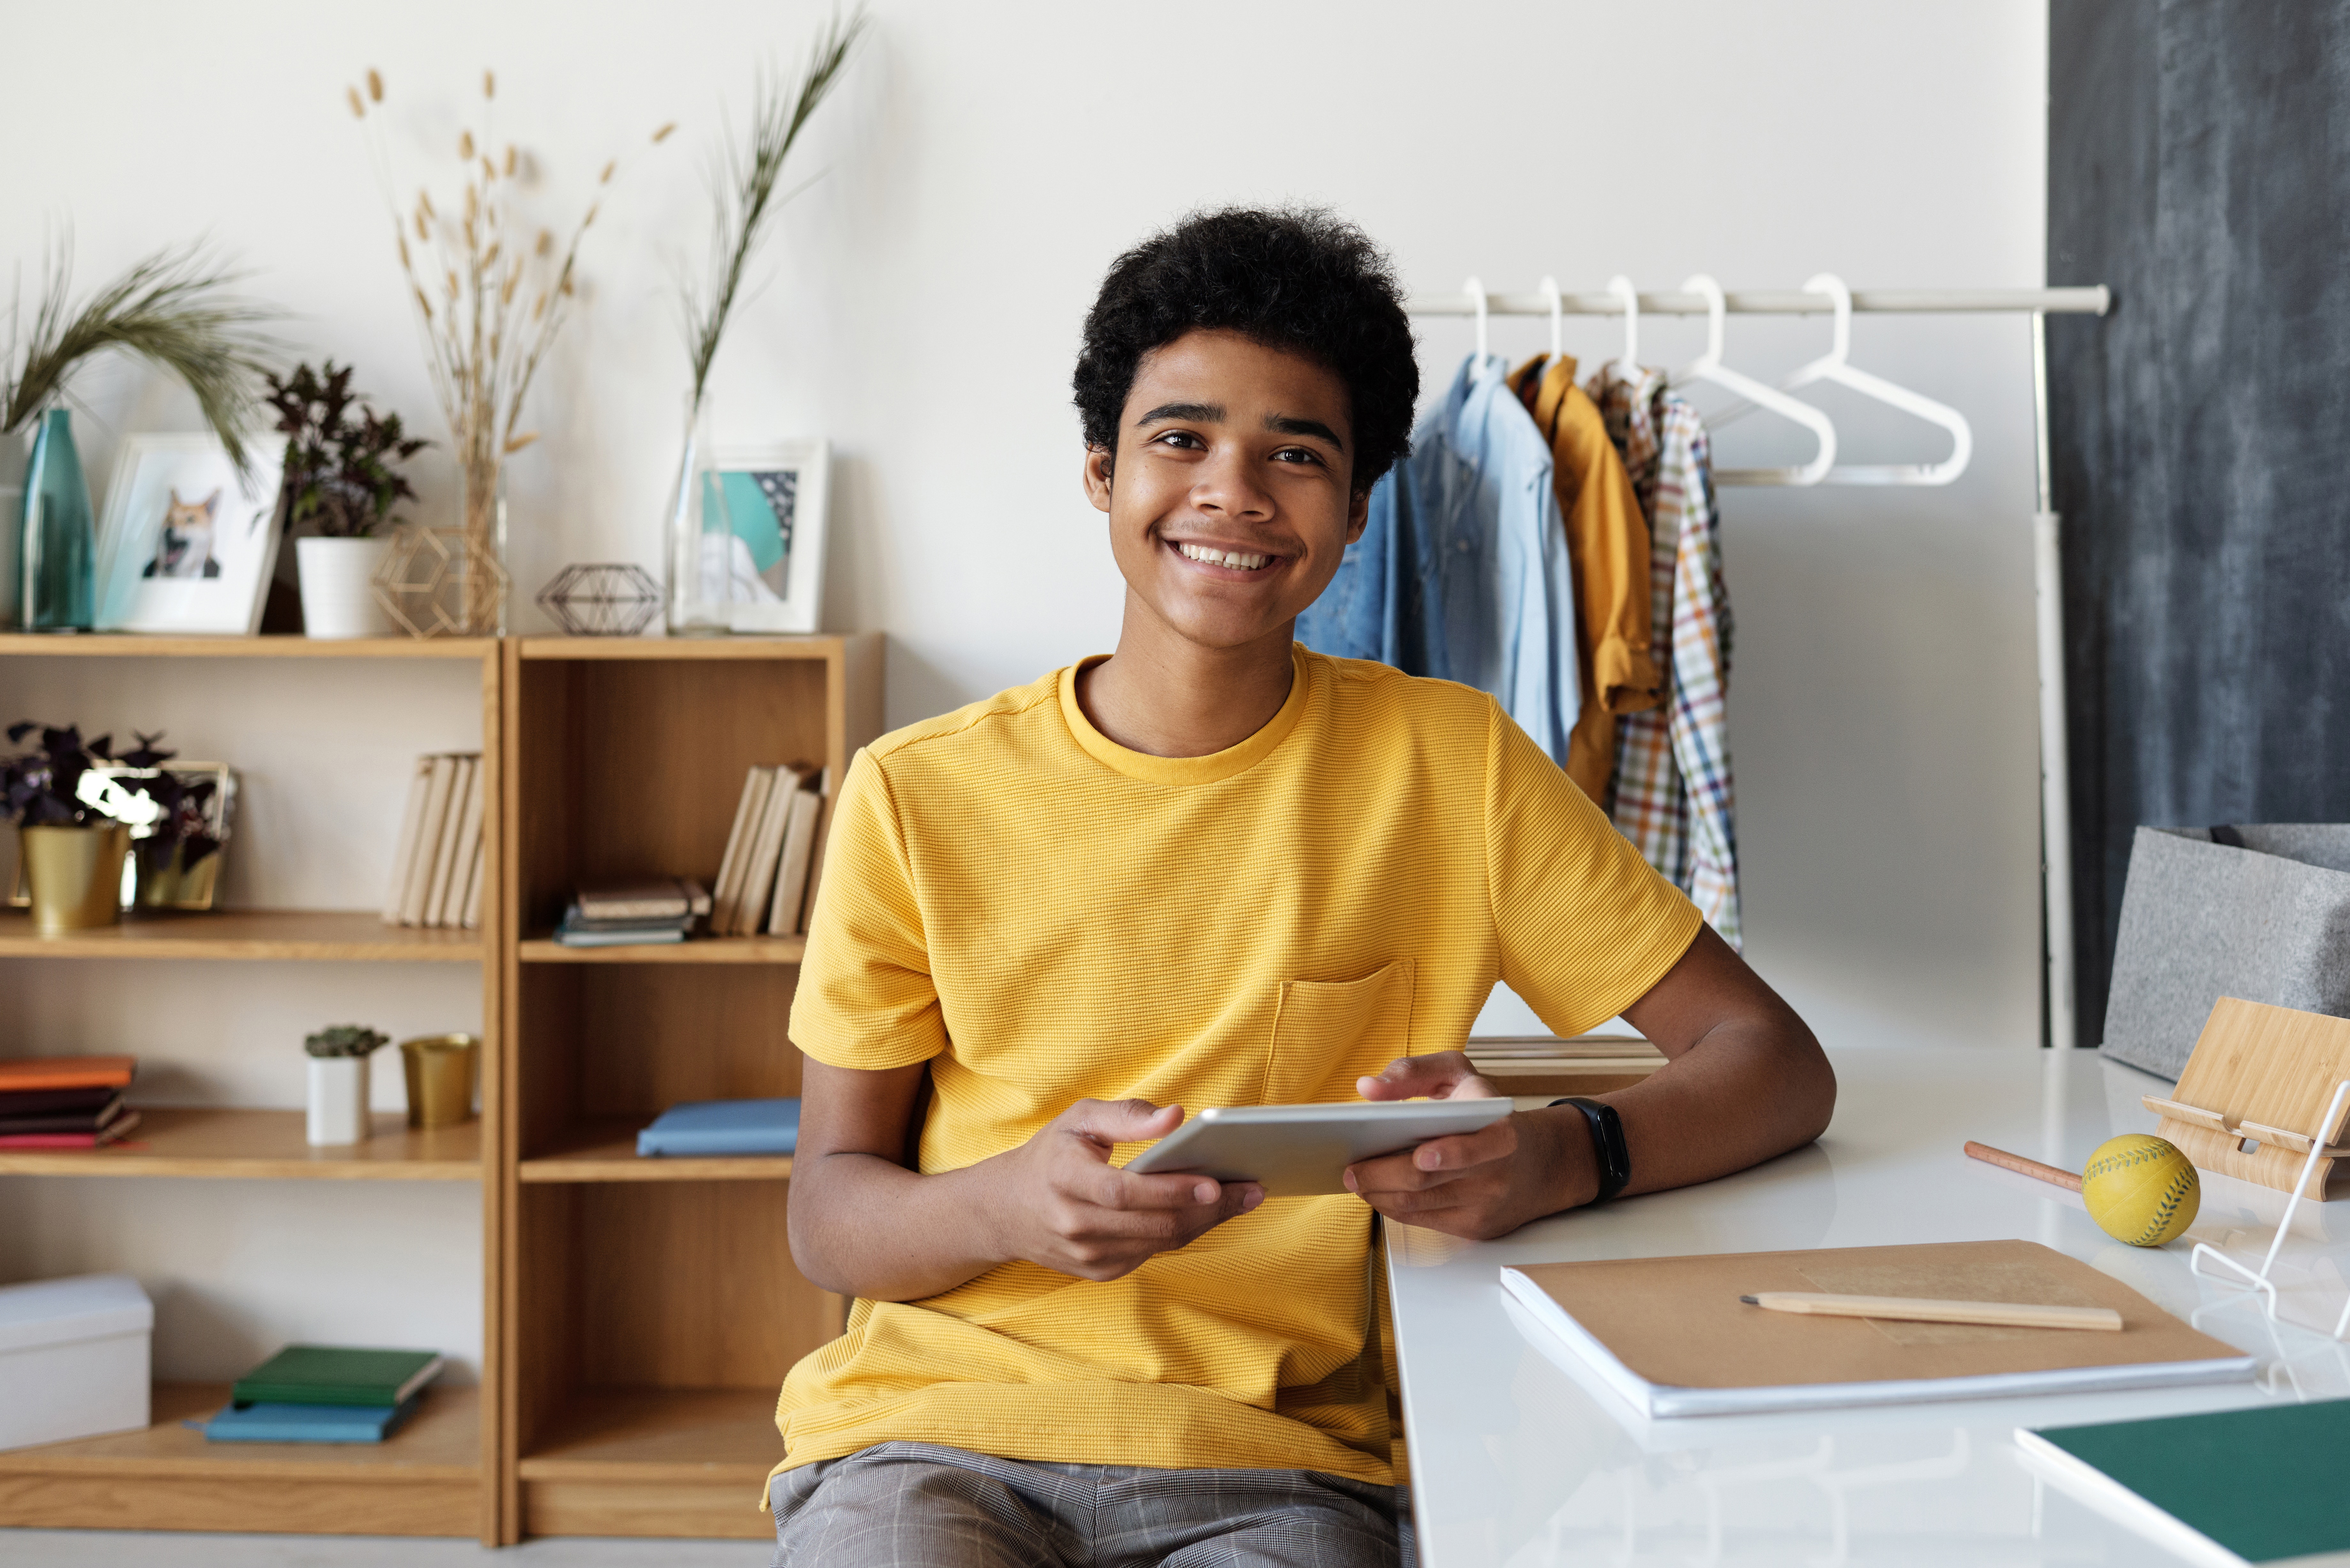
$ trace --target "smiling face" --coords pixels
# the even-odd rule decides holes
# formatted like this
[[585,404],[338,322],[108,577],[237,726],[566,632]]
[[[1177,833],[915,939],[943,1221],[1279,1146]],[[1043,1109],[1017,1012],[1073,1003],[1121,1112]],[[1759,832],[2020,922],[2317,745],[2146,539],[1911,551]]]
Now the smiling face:
[[1275,635],[1286,642],[1292,622],[1329,585],[1347,545],[1363,532],[1368,496],[1353,492],[1350,399],[1338,378],[1305,358],[1227,330],[1195,330],[1145,356],[1137,370],[1119,423],[1116,458],[1097,449],[1087,452],[1084,476],[1092,503],[1108,514],[1114,556],[1127,582],[1128,625],[1139,616],[1186,640],[1210,649],[1235,649]]

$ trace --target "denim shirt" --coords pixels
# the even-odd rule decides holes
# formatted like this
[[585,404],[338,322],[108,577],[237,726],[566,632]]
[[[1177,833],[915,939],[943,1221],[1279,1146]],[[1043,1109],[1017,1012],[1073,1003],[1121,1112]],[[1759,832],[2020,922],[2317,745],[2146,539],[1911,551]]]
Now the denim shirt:
[[1347,547],[1332,584],[1296,622],[1296,639],[1326,655],[1384,661],[1409,673],[1455,680],[1491,692],[1535,742],[1563,766],[1580,703],[1571,560],[1554,491],[1552,450],[1506,381],[1503,360],[1492,356],[1481,369],[1471,357],[1413,431],[1413,451],[1373,488],[1364,535]]

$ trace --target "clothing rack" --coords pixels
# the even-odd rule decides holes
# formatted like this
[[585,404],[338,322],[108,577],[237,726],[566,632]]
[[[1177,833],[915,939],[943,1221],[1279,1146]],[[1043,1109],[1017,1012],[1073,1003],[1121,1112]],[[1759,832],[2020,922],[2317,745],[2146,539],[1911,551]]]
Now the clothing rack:
[[[2031,317],[2037,509],[2033,517],[2040,719],[2042,873],[2043,898],[2043,1045],[2070,1050],[2077,1040],[2061,585],[2060,520],[2054,505],[2044,318],[2050,314],[2107,315],[2112,292],[2104,286],[2044,288],[1854,290],[1849,296],[1852,314],[2022,314]],[[1633,315],[1706,316],[1713,307],[1706,295],[1690,291],[1637,293],[1620,280],[1610,289],[1595,292],[1486,293],[1472,281],[1461,293],[1413,295],[1406,306],[1415,316],[1623,316]],[[1828,315],[1838,307],[1830,295],[1808,290],[1724,292],[1723,307],[1729,315]]]

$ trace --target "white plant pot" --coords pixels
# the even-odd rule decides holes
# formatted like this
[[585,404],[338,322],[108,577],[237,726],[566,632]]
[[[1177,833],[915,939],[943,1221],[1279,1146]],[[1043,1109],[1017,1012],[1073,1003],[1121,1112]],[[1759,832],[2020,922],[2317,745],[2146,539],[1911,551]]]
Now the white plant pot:
[[310,1146],[348,1146],[366,1140],[369,1133],[369,1057],[308,1057],[307,1139]]
[[314,639],[350,639],[394,636],[399,628],[375,597],[371,578],[392,545],[390,538],[304,537],[296,542],[299,588],[307,635]]

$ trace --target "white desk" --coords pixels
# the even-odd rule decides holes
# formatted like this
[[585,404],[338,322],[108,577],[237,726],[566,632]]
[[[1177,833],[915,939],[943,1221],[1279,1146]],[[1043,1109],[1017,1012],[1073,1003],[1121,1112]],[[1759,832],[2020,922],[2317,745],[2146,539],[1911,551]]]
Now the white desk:
[[[2174,1559],[2035,1479],[2019,1461],[2011,1436],[2016,1426],[2082,1423],[2350,1394],[2350,1349],[2328,1337],[2350,1285],[2350,1200],[2303,1204],[2278,1268],[2283,1324],[2272,1326],[2250,1295],[2189,1274],[2188,1247],[2205,1240],[2257,1267],[2286,1196],[2207,1173],[2191,1236],[2158,1251],[2125,1247],[2096,1230],[2074,1194],[1965,1158],[1968,1137],[2076,1170],[2097,1144],[2117,1132],[2154,1130],[2138,1096],[2165,1084],[2083,1052],[1868,1051],[1835,1055],[1841,1092],[1832,1129],[1817,1145],[1722,1181],[1542,1220],[1499,1242],[1468,1243],[1401,1225],[1386,1228],[1421,1568],[1566,1563],[2009,1564],[2170,1563]],[[2085,1260],[2262,1361],[2260,1384],[2002,1401],[1951,1401],[1874,1410],[1650,1421],[1567,1369],[1571,1355],[1500,1291],[1498,1267],[1523,1262],[2002,1238],[2033,1239]]]

